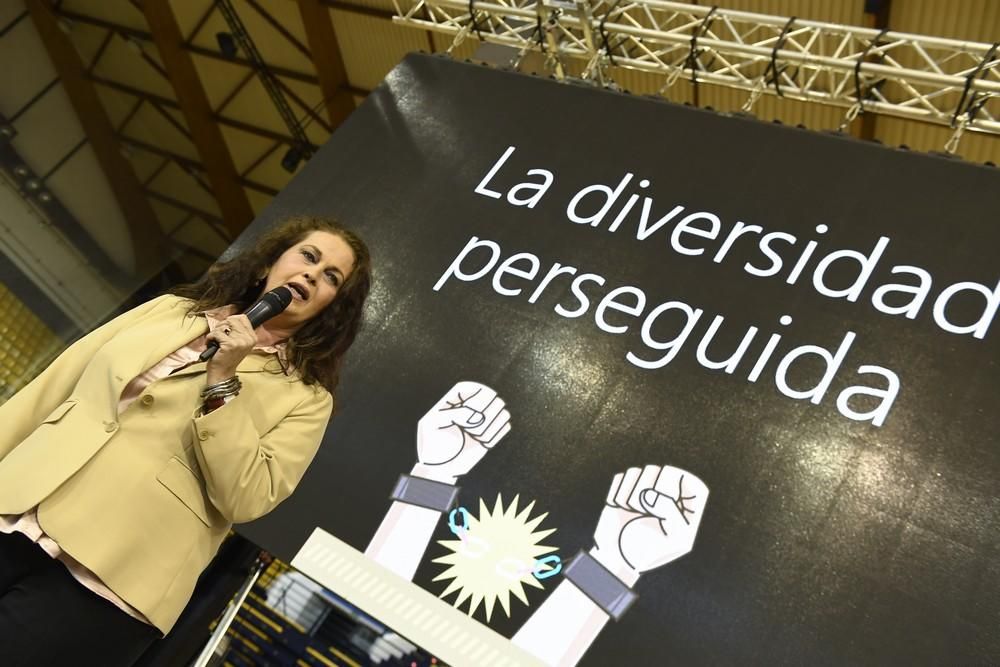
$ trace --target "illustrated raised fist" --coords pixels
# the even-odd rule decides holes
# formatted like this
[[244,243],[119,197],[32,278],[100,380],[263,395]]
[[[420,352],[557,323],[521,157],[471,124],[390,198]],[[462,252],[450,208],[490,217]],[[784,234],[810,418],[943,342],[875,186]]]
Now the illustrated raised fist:
[[686,471],[669,466],[648,465],[643,468],[630,468],[614,477],[594,535],[596,546],[591,554],[631,587],[640,574],[675,560],[692,549],[708,496],[708,488],[699,478]]
[[418,463],[411,474],[453,485],[458,477],[467,473],[481,460],[488,450],[495,446],[510,430],[510,415],[503,402],[491,388],[476,382],[459,382],[429,411],[418,421],[417,436]]

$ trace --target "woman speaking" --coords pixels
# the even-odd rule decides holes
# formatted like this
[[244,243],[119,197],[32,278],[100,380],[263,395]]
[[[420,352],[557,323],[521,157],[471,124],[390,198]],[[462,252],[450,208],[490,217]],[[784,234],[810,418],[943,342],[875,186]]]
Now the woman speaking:
[[[82,664],[106,667],[131,664],[153,641],[170,630],[192,594],[196,582],[234,523],[250,521],[268,513],[294,490],[316,452],[333,409],[340,365],[359,329],[371,279],[369,251],[358,237],[327,218],[299,217],[281,223],[232,260],[216,265],[196,284],[179,287],[112,320],[70,346],[47,369],[0,408],[0,661],[4,666]],[[265,292],[286,285],[294,296],[286,309],[254,330],[243,312]],[[198,359],[212,340],[219,351],[205,363]]]

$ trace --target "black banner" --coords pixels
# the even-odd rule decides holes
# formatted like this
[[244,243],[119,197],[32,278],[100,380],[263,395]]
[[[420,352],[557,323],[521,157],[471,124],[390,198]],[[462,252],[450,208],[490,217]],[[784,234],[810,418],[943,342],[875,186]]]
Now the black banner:
[[[451,510],[441,513],[426,549],[415,539],[416,584],[453,602],[502,634],[513,636],[557,607],[556,586],[577,586],[606,616],[621,616],[575,644],[587,664],[737,663],[986,664],[1000,655],[1000,536],[997,312],[1000,182],[997,170],[839,137],[423,56],[410,56],[392,72],[239,242],[289,213],[330,213],[361,233],[371,246],[377,279],[366,328],[350,355],[336,415],[317,458],[293,498],[241,532],[281,557],[290,559],[317,525],[364,552],[391,517],[391,496],[446,503],[447,481],[422,486],[415,465],[448,467],[448,446],[477,448]],[[638,594],[631,606],[598,598],[616,593],[578,563],[576,585],[568,563],[595,544],[618,560],[600,561]],[[446,443],[442,410],[462,411],[458,442]],[[385,545],[420,532],[419,522],[405,521]],[[499,554],[489,576],[511,583],[507,590],[475,568]],[[419,479],[407,489],[397,487],[403,474]],[[553,642],[572,629],[549,627]]]

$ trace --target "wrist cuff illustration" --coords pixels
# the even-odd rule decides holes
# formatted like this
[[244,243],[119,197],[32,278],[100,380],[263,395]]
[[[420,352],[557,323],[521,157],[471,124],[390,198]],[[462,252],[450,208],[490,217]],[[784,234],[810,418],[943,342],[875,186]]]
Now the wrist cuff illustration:
[[564,577],[572,583],[615,620],[619,619],[631,605],[638,596],[613,574],[589,554],[582,550],[564,570]]
[[402,474],[396,484],[391,495],[391,499],[409,504],[415,505],[443,513],[449,511],[455,503],[459,490],[457,486]]

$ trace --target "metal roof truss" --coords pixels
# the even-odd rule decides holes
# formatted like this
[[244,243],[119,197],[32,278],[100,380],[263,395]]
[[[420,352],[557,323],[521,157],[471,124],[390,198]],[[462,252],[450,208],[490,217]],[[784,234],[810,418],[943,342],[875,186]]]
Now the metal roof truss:
[[866,111],[955,127],[954,144],[965,130],[1000,134],[1000,63],[996,44],[969,42],[656,0],[624,1],[550,0],[524,1],[420,0],[408,5],[395,0],[397,24],[453,35],[456,44],[473,34],[483,41],[512,47],[518,51],[510,64],[515,67],[529,50],[542,52],[557,78],[566,77],[565,59],[583,61],[582,79],[613,86],[608,74],[611,65],[664,75],[663,93],[680,78],[746,90],[749,96],[743,110],[749,110],[761,93],[845,107],[847,121]]

